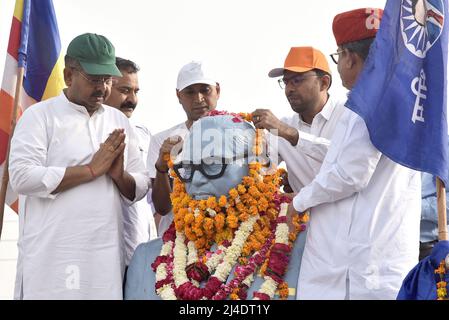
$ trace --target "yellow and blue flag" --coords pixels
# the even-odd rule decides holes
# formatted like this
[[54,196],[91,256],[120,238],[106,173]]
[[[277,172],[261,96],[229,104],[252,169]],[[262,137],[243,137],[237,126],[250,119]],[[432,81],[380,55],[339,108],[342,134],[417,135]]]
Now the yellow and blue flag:
[[[58,95],[64,87],[63,72],[63,64],[61,52],[61,44],[56,17],[52,0],[17,0],[15,6],[8,46],[3,78],[0,93],[0,173],[2,173],[5,163],[8,143],[11,132],[11,125],[13,106],[19,66],[25,68],[23,87],[21,91],[18,116],[20,116],[25,109],[37,102]],[[17,211],[17,196],[8,189],[6,201],[8,205],[16,203],[13,207]]]

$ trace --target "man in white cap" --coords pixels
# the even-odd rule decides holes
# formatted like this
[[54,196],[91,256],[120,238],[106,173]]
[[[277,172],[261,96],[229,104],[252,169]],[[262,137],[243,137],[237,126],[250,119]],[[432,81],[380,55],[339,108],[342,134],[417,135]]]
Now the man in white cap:
[[162,216],[159,223],[158,234],[160,237],[167,230],[173,219],[171,202],[170,199],[171,185],[170,178],[168,174],[168,167],[164,155],[169,154],[176,145],[181,145],[184,138],[188,133],[190,128],[194,122],[205,115],[210,111],[215,109],[220,95],[220,88],[219,84],[208,71],[203,62],[192,61],[181,68],[178,74],[176,92],[179,102],[182,106],[187,116],[187,120],[167,130],[161,132],[153,136],[150,145],[148,154],[147,167],[149,171],[152,182],[152,196],[153,202],[156,212]]

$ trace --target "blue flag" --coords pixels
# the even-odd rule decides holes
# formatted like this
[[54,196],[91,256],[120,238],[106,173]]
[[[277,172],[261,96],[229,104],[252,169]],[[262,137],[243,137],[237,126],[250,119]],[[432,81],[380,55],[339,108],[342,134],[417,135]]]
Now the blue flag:
[[448,84],[447,79],[448,33],[449,23],[448,0],[388,0],[384,12],[380,27],[358,81],[351,92],[346,106],[361,116],[366,123],[373,145],[391,160],[416,170],[428,172],[440,178],[448,188],[447,129],[446,109]]

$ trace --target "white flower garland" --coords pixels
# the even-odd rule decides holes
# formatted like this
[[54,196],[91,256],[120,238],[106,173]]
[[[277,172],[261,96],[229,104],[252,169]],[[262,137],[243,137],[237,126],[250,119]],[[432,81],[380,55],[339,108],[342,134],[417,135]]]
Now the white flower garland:
[[[265,280],[261,286],[260,290],[258,292],[268,295],[271,300],[274,296],[277,288],[279,284],[272,278],[269,275],[264,277]],[[288,244],[289,227],[288,227],[287,223],[283,222],[284,223],[278,223],[275,233],[275,242],[282,244]],[[288,204],[282,202],[278,218],[285,217],[287,213],[288,208]],[[259,300],[259,298],[255,297],[254,300]]]
[[[161,296],[162,300],[176,300],[176,296],[173,289],[170,284],[165,284],[165,285],[156,290],[156,293]],[[156,282],[163,280],[168,276],[167,265],[167,263],[161,263],[157,268],[155,278]],[[170,241],[164,244],[163,245],[161,251],[161,256],[168,256],[172,252],[173,244],[173,243],[174,242]]]
[[[224,246],[219,246],[223,252],[209,259],[207,266],[209,270],[215,270],[214,276],[223,282],[227,279],[232,268],[241,254],[244,244],[251,233],[255,222],[259,219],[259,215],[250,217],[247,221],[241,223],[229,248],[225,248]],[[187,261],[193,261],[198,259],[195,246],[189,242],[187,247],[185,244],[185,237],[183,233],[177,232],[173,253],[174,257],[174,262],[173,277],[176,288],[189,281],[186,272]],[[156,292],[165,300],[177,299],[174,291],[170,285],[165,285]],[[162,268],[166,270],[166,263],[158,265]],[[189,257],[187,257],[187,250],[189,247]],[[161,271],[159,275],[167,275]],[[157,280],[161,280],[165,278],[157,277]],[[166,251],[163,246],[161,253]],[[218,264],[216,270],[214,267]],[[223,261],[219,261],[223,258]]]
[[183,284],[189,281],[186,272],[187,260],[186,256],[187,248],[185,244],[185,238],[184,234],[180,232],[176,232],[176,237],[174,251],[174,262],[173,277],[176,287],[179,287]]
[[192,241],[189,241],[187,247],[188,245],[188,250],[187,265],[189,265],[198,262],[198,258],[197,251],[195,245],[196,244]]
[[214,274],[220,281],[224,282],[227,278],[234,265],[241,254],[244,245],[247,239],[251,233],[253,229],[254,224],[259,218],[258,214],[250,217],[247,221],[242,222],[238,230],[236,231],[235,236],[230,247],[226,251],[225,256],[223,260],[218,266]]
[[227,250],[227,249],[225,246],[221,245],[217,248],[216,252],[221,252],[218,254],[214,254],[208,259],[207,259],[206,263],[205,263],[207,267],[210,274],[212,274],[212,273],[223,260],[223,258]]

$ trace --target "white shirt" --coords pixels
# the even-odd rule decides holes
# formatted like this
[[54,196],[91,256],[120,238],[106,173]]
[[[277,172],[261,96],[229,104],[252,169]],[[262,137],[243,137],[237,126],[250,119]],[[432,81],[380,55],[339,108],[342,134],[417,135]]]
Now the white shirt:
[[[334,131],[341,116],[345,109],[343,100],[329,96],[328,100],[321,111],[313,119],[310,125],[303,121],[298,113],[288,118],[282,118],[281,121],[293,128],[298,129],[299,139],[296,146],[292,146],[289,141],[282,138],[278,138],[278,153],[280,157],[279,162],[285,161],[287,167],[289,183],[295,193],[299,192],[301,188],[311,182],[319,170],[326,154]],[[269,141],[272,142],[272,136]]]
[[347,297],[351,299],[395,299],[405,276],[414,267],[418,260],[419,227],[420,213],[420,177],[419,173],[395,163],[379,152],[372,144],[364,121],[348,108],[341,118],[341,122],[336,129],[332,142],[319,173],[311,183],[302,189],[294,199],[293,203],[296,210],[301,211],[312,208],[308,233],[300,271],[298,299],[343,299]]
[[122,284],[124,267],[123,250],[123,223],[120,199],[129,204],[133,203],[122,196],[110,177],[106,175],[101,176],[90,182],[79,185],[54,195],[51,194],[62,181],[67,167],[84,165],[90,162],[94,154],[112,131],[117,128],[124,128],[126,136],[125,169],[135,179],[136,187],[134,201],[143,198],[149,187],[149,177],[137,149],[137,141],[128,120],[120,111],[104,105],[90,117],[85,108],[68,101],[64,93],[61,95],[36,104],[26,110],[17,125],[11,145],[9,174],[12,187],[21,195],[19,201],[19,251],[15,295],[15,299],[122,299]]
[[[187,135],[189,134],[189,130],[184,122],[171,128],[154,135],[151,140],[149,149],[148,153],[147,166],[149,173],[150,178],[154,179],[156,176],[156,170],[155,165],[159,156],[160,149],[164,141],[170,137],[179,136],[184,140]],[[160,238],[163,234],[169,227],[173,220],[173,212],[171,211],[165,215],[161,217],[158,228],[158,235]]]
[[[157,230],[154,218],[151,197],[151,188],[146,197],[130,206],[125,203],[122,203],[122,207],[124,222],[125,259],[125,265],[129,265],[133,254],[138,245],[153,239],[157,237]],[[146,164],[148,154],[148,150],[151,138],[151,133],[144,125],[138,124],[134,124],[131,118],[130,122],[133,126],[134,131],[138,140],[138,148],[142,161]]]

